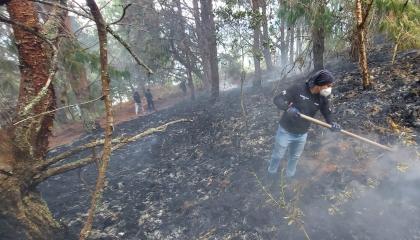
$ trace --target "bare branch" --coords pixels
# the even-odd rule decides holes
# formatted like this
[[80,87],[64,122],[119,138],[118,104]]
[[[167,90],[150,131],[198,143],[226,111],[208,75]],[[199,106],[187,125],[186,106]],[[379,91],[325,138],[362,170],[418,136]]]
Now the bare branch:
[[75,169],[88,165],[95,161],[92,157],[87,157],[77,161],[62,165],[62,166],[57,167],[49,169],[41,174],[34,177],[33,184],[35,185],[43,181],[52,176],[54,176]]
[[76,0],[71,0],[73,4],[74,3],[76,5],[87,14],[90,15],[90,12],[86,9]]
[[52,6],[64,9],[75,14],[91,20],[93,21],[93,18],[89,15],[75,10],[69,7],[63,5],[56,2],[47,1],[41,0],[32,0],[30,1],[41,3],[43,4]]
[[[78,147],[72,149],[66,152],[60,154],[51,158],[45,160],[43,163],[36,167],[37,171],[43,170],[50,166],[59,162],[73,155],[83,151],[87,149],[94,148],[97,146],[103,145],[104,143],[104,139],[96,139],[96,140]],[[122,136],[117,138],[112,139],[112,143],[121,143],[123,139],[127,138]]]
[[49,114],[56,111],[72,107],[80,105],[84,105],[90,103],[100,100],[104,97],[102,96],[97,98],[86,102],[75,104],[65,106],[48,111],[32,116],[29,117],[21,120],[13,124],[14,125],[16,125],[28,120],[44,115]]
[[[88,157],[66,164],[48,169],[39,174],[34,177],[33,182],[35,185],[45,180],[50,177],[75,169],[85,166],[95,161],[92,157]],[[175,120],[154,128],[150,128],[140,133],[130,137],[120,137],[113,140],[113,143],[117,143],[112,148],[112,152],[122,147],[127,144],[148,136],[158,132],[164,132],[170,126],[178,123],[185,122],[192,122],[192,120],[186,119],[178,119],[180,120]],[[81,147],[85,147],[83,150],[89,147],[94,147],[103,144],[103,139],[89,143]],[[72,151],[70,151],[62,154],[68,156],[72,155]],[[54,159],[52,158],[46,161],[51,161]],[[61,154],[58,156],[62,156]]]
[[54,164],[75,154],[87,149],[97,147],[95,146],[103,145],[104,141],[103,139],[98,139],[94,141],[72,149],[71,150],[58,155],[54,157],[48,159],[43,162],[43,163],[36,167],[37,170],[43,170],[48,167]]
[[[147,70],[148,74],[153,74],[153,71],[138,57],[127,43],[114,31],[112,29],[109,24],[106,24],[106,31],[112,35],[118,42],[123,45],[138,64],[142,66]],[[59,7],[64,9],[77,15],[84,17],[93,21],[94,19],[89,15],[76,11],[75,10],[62,5],[57,3],[41,0],[32,0],[32,1],[41,3],[45,4]]]
[[[295,68],[296,64],[299,60],[299,58],[296,58],[293,62],[288,64],[283,67],[281,72],[280,75],[281,76],[279,80],[276,85],[272,91],[272,93],[273,93],[277,92],[280,86],[284,79],[286,79],[289,73]],[[309,41],[307,45],[301,54],[300,54],[301,56],[309,54],[310,52],[309,50],[312,45],[311,42],[313,41]],[[286,71],[289,66],[290,66],[290,68],[286,73]]]
[[129,7],[133,4],[131,3],[127,4],[123,9],[123,12],[121,16],[118,20],[111,23],[108,25],[113,25],[118,23],[123,20],[124,16],[125,18],[126,11],[128,8]]
[[374,0],[371,0],[368,4],[366,8],[365,15],[364,13],[363,19],[359,26],[363,26],[365,23],[369,14],[371,7],[373,4]]
[[76,36],[86,28],[92,27],[96,25],[92,24],[89,24],[89,22],[85,24],[79,28],[75,30],[73,34]]
[[107,25],[95,1],[96,0],[85,0],[95,21],[97,28],[99,43],[100,59],[101,71],[102,93],[105,107],[106,115],[105,137],[103,150],[101,158],[101,162],[98,168],[98,175],[96,183],[95,190],[92,195],[91,204],[86,221],[80,233],[80,240],[86,239],[89,235],[91,230],[97,203],[101,198],[105,182],[106,172],[109,162],[112,149],[111,147],[112,143],[113,122],[112,105],[112,101],[110,95],[110,84],[108,58],[107,35]]
[[131,48],[117,33],[113,31],[109,25],[107,25],[106,28],[107,31],[118,41],[123,45],[135,60],[138,64],[144,67],[148,72],[148,74],[153,74],[154,72],[135,54]]

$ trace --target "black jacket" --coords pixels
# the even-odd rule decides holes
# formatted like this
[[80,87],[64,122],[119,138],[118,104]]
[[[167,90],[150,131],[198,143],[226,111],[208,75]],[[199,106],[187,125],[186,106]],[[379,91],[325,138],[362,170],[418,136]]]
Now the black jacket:
[[133,97],[134,101],[137,103],[141,103],[141,98],[139,93],[138,92],[134,92]]
[[[286,110],[290,106],[297,108],[301,113],[313,117],[319,109],[324,117],[327,123],[332,123],[331,109],[330,108],[328,99],[318,94],[312,94],[309,89],[306,83],[303,84],[295,85],[286,90],[283,91],[278,95],[274,98],[274,103],[278,109],[282,110]],[[285,112],[280,121],[280,125],[289,132],[294,133],[302,134],[307,132],[310,126],[310,122],[306,120],[296,117],[291,116]]]
[[146,91],[145,94],[146,100],[149,102],[153,101],[153,96],[150,91]]

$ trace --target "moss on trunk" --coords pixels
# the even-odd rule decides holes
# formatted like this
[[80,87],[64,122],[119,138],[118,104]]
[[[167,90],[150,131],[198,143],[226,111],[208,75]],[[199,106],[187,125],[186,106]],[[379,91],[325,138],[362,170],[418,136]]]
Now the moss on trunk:
[[8,177],[2,179],[0,186],[0,239],[64,239],[70,237],[64,226],[54,219],[46,203],[36,191],[27,189],[21,179],[14,177]]

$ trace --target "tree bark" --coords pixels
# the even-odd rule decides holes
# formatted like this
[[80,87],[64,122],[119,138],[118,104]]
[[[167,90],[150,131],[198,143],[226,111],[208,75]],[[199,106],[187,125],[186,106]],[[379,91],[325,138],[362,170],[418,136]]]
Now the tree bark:
[[254,76],[253,87],[260,88],[262,87],[261,71],[260,44],[260,37],[261,33],[260,26],[259,0],[252,0],[252,10],[253,16],[251,20],[251,26],[253,30],[253,45],[252,52],[253,50],[254,70]]
[[188,86],[190,90],[190,94],[191,100],[195,100],[195,90],[192,76],[193,66],[192,59],[191,61],[192,56],[192,52],[190,47],[191,43],[190,39],[187,37],[184,20],[180,0],[176,0],[175,2],[177,9],[177,14],[180,22],[181,40],[180,45],[181,45],[183,49],[182,49],[185,53],[185,61],[181,62],[181,64],[185,63],[185,67],[187,72],[187,76]]
[[54,220],[47,206],[36,192],[25,188],[30,175],[25,174],[25,167],[22,163],[18,164],[14,152],[14,142],[9,136],[11,132],[0,132],[0,136],[2,140],[0,144],[0,227],[0,239],[52,239],[56,238],[61,239],[57,234],[61,231],[60,225]]
[[47,205],[36,191],[31,190],[26,192],[21,189],[24,184],[20,178],[9,176],[11,177],[4,178],[0,177],[0,193],[1,191],[0,201],[1,205],[0,210],[0,239],[34,239],[38,240],[49,239],[65,239],[67,234],[64,229],[59,223],[55,221]]
[[[14,25],[13,30],[20,59],[21,71],[21,75],[20,88],[18,100],[17,112],[22,112],[25,107],[40,91],[45,84],[48,78],[49,64],[48,47],[46,43],[32,34]],[[52,126],[53,116],[49,115],[42,118],[35,122],[28,122],[19,126],[15,130],[14,136],[17,147],[22,153],[29,153],[26,158],[33,161],[44,157],[48,146],[48,137],[52,132],[48,129]],[[16,21],[34,29],[41,29],[36,12],[36,8],[33,3],[26,1],[19,1],[15,0],[10,2],[7,6],[10,18]],[[34,108],[33,113],[35,114],[54,109],[55,104],[55,98],[53,86],[50,84],[46,98]],[[18,116],[18,120],[23,119],[25,116]],[[40,131],[31,131],[39,127]]]
[[289,46],[290,46],[289,49],[289,62],[292,63],[294,62],[294,53],[295,55],[294,51],[295,35],[295,27],[293,26],[290,27],[290,31]]
[[287,64],[287,50],[286,41],[285,36],[286,38],[285,31],[285,25],[284,20],[282,20],[280,30],[280,49],[281,61],[281,65],[283,65],[283,66]]
[[80,234],[80,240],[86,239],[89,235],[92,227],[94,215],[96,210],[97,203],[101,199],[103,190],[105,183],[105,176],[111,153],[113,124],[112,105],[110,94],[110,83],[107,53],[108,48],[106,24],[98,7],[94,0],[85,0],[90,10],[93,17],[94,17],[97,28],[99,41],[100,59],[101,71],[102,93],[105,107],[106,115],[105,138],[103,151],[100,164],[98,171],[98,175],[96,183],[95,190],[92,195],[91,204],[86,222]]
[[203,75],[203,80],[204,84],[208,89],[210,87],[211,77],[211,72],[209,58],[209,49],[207,48],[208,44],[203,24],[203,13],[202,9],[201,12],[198,4],[198,0],[193,0],[193,13],[196,27],[196,31],[199,44],[202,47],[199,47],[199,51],[201,56],[202,61]]
[[[188,62],[185,56],[185,59],[180,52],[176,49],[175,44],[173,40],[171,40],[170,43],[171,50],[174,58],[180,63],[184,66],[186,67],[188,66]],[[195,65],[197,64],[191,64],[191,71],[199,78],[204,81],[204,76],[200,69]],[[196,60],[198,59],[196,58],[195,58]]]
[[[59,223],[54,220],[46,204],[32,185],[32,177],[37,173],[33,167],[41,162],[45,157],[48,146],[48,137],[51,133],[54,114],[46,114],[21,123],[8,130],[8,134],[3,138],[0,147],[0,167],[0,177],[0,239],[60,239],[64,238],[65,233]],[[14,38],[18,49],[21,76],[17,110],[18,114],[14,122],[24,119],[30,116],[54,109],[55,105],[55,97],[52,83],[48,85],[51,71],[55,71],[55,62],[52,57],[57,53],[52,49],[50,44],[58,45],[59,40],[58,35],[62,30],[63,20],[67,12],[54,6],[50,12],[50,16],[43,26],[40,25],[36,5],[31,1],[13,0],[7,3],[7,9],[10,19],[25,26],[13,25]],[[44,86],[48,86],[45,95],[36,100]],[[47,43],[37,35],[42,35],[49,39],[54,39],[52,43]],[[33,29],[37,34],[29,32],[25,28]],[[28,104],[33,104],[33,108],[27,108]]]
[[[372,87],[371,85],[368,68],[367,59],[366,49],[365,28],[365,22],[362,9],[362,4],[361,0],[356,0],[355,12],[357,25],[357,35],[359,46],[359,65],[362,75],[362,80],[363,88],[365,89],[369,89]],[[368,13],[367,11],[365,14],[366,18]]]
[[192,72],[190,68],[187,69],[188,86],[190,90],[190,94],[191,100],[195,100],[195,89],[193,81]]
[[[84,102],[90,100],[90,92],[89,87],[90,85],[88,80],[85,66],[81,63],[75,63],[71,64],[65,64],[64,67],[66,71],[67,78],[75,94],[76,98],[79,102]],[[66,56],[73,54],[81,49],[74,34],[74,29],[72,29],[71,21],[71,17],[67,16],[65,23],[66,33],[69,38],[64,42],[67,54],[63,54]],[[95,116],[94,103],[93,103],[80,106],[82,122],[85,130],[89,132],[93,131],[95,128]],[[74,65],[76,64],[80,64],[76,67]]]
[[268,28],[267,9],[267,0],[261,0],[262,2],[262,17],[263,37],[263,51],[264,57],[268,71],[271,71],[273,67],[273,64],[271,55],[270,44],[271,42],[269,36]]
[[205,33],[206,41],[208,44],[208,60],[210,67],[211,91],[211,98],[213,102],[217,100],[219,96],[219,73],[218,69],[217,48],[216,33],[213,10],[212,0],[200,0],[201,6],[202,25]]
[[324,68],[324,53],[325,45],[324,47],[325,36],[325,32],[323,23],[322,18],[323,12],[324,14],[326,4],[324,0],[322,0],[317,7],[317,9],[315,15],[315,21],[312,27],[312,33],[313,49],[312,47],[313,57],[314,71],[317,71]]
[[[281,17],[280,22],[281,20],[280,29],[280,47],[281,61],[281,65],[284,66],[287,64],[287,52],[286,37],[285,30],[286,26],[284,17]],[[284,0],[280,1],[280,7],[282,8],[286,7],[286,4]]]
[[212,85],[212,98],[214,102],[219,96],[219,70],[218,66],[217,47],[217,36],[214,19],[213,7],[212,2],[214,0],[208,0],[209,5],[208,10],[209,8],[209,24],[210,30],[209,28],[210,38],[210,58]]
[[303,32],[301,30],[301,26],[298,24],[296,27],[296,56],[299,57],[302,52],[302,36]]

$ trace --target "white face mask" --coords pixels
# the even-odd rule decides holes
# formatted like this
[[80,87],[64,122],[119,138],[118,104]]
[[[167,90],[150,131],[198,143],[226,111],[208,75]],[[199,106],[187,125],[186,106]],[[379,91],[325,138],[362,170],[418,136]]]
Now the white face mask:
[[323,89],[320,91],[320,95],[324,96],[325,97],[329,96],[331,94],[332,90],[332,88],[330,87]]

